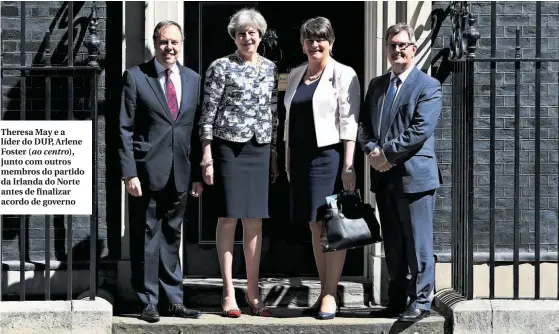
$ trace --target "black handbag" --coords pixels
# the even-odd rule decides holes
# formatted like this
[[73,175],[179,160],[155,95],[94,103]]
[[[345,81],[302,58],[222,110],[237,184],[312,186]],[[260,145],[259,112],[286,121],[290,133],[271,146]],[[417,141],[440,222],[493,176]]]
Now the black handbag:
[[380,226],[376,218],[374,209],[368,204],[363,203],[360,197],[359,190],[353,191],[344,191],[336,196],[336,201],[329,203],[326,209],[321,238],[324,252],[336,251],[361,247],[378,242],[382,241],[380,233]]

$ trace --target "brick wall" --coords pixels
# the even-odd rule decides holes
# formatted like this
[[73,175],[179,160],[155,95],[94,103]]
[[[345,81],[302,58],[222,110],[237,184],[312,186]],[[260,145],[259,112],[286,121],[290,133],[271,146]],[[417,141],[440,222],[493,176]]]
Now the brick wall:
[[[114,148],[117,118],[121,56],[120,51],[121,3],[97,2],[100,17],[98,35],[103,43],[99,62],[104,70],[98,87],[100,112],[99,125],[100,132],[99,159],[100,192],[99,215],[102,256],[119,256],[120,190],[118,186],[118,157]],[[497,65],[497,121],[496,200],[497,252],[509,252],[512,248],[513,201],[514,113],[514,79],[513,64]],[[434,41],[432,74],[443,82],[444,107],[436,134],[438,156],[445,183],[438,193],[435,232],[435,248],[440,255],[451,251],[451,120],[451,78],[445,58],[451,34],[450,20],[447,16],[448,2],[435,1],[433,5],[433,12],[442,23]],[[558,164],[557,143],[558,133],[557,78],[559,67],[557,63],[542,64],[541,108],[541,208],[540,213],[542,252],[551,252],[557,250]],[[489,239],[489,153],[488,149],[489,119],[489,64],[477,64],[475,80],[475,128],[475,239],[476,251],[487,252]],[[526,63],[522,65],[521,88],[521,251],[532,252],[534,243],[534,117],[535,65]],[[53,64],[63,64],[66,55],[64,2],[26,2],[26,64],[39,64],[44,62],[44,34],[50,26],[52,30],[50,46]],[[515,30],[517,25],[521,27],[521,51],[523,57],[533,57],[535,52],[535,2],[498,2],[497,7],[498,22],[496,33],[498,57],[514,57]],[[2,51],[2,65],[18,65],[20,60],[20,2],[3,1],[1,5]],[[542,57],[555,57],[558,49],[557,36],[559,28],[559,2],[542,2]],[[477,57],[489,57],[490,39],[490,2],[472,2],[472,11],[476,16],[481,38],[478,43]],[[2,117],[19,117],[19,83],[15,73],[6,73],[2,81]],[[40,261],[44,259],[44,217],[28,216],[28,230],[29,260]],[[81,43],[90,34],[81,28],[91,10],[91,2],[75,2],[75,44],[80,46],[74,60],[76,64],[84,63],[87,50]],[[44,108],[44,86],[42,77],[27,78],[28,108],[27,119],[40,119]],[[18,256],[19,219],[4,216],[2,252],[4,260],[16,260]],[[88,259],[89,222],[87,218],[77,216],[74,220],[74,259]],[[66,220],[58,217],[51,224],[51,235],[55,237],[50,252],[53,259],[64,260],[67,253],[64,240]],[[64,116],[65,82],[53,80],[53,116]],[[86,96],[87,81],[76,78],[76,110],[85,109],[80,97]]]
[[[105,258],[118,252],[118,230],[120,226],[119,218],[120,190],[118,186],[118,168],[114,166],[115,158],[112,137],[117,133],[114,129],[119,85],[120,72],[121,4],[97,1],[99,21],[97,35],[102,42],[99,59],[102,70],[97,89],[98,94],[99,126],[98,164],[99,182],[99,228],[98,243],[101,257]],[[25,45],[26,65],[37,65],[44,64],[46,59],[45,50],[50,48],[52,65],[67,65],[67,4],[61,1],[41,2],[26,2],[25,17]],[[2,51],[2,65],[20,65],[21,35],[21,2],[3,1],[1,5]],[[88,25],[93,2],[70,2],[74,7],[74,65],[87,65],[87,49],[83,44],[89,36]],[[44,77],[32,73],[26,79],[26,119],[45,119],[45,90]],[[19,73],[6,72],[2,81],[2,119],[20,119],[20,92]],[[28,249],[27,261],[43,261],[45,252],[44,224],[46,219],[42,216],[33,216],[31,211],[26,220],[28,232],[26,236]],[[89,216],[75,216],[73,220],[73,249],[74,261],[89,260]],[[17,260],[19,256],[19,217],[4,216],[2,251],[4,261]],[[51,235],[53,239],[49,252],[52,260],[64,261],[68,252],[65,241],[66,235],[67,217],[56,216],[51,219]],[[90,117],[88,100],[91,90],[89,78],[77,74],[74,78],[74,109],[75,119],[86,119]],[[68,114],[68,83],[66,78],[52,78],[52,119],[66,119]],[[50,44],[45,40],[45,32],[51,30]]]
[[[496,85],[496,208],[495,212],[496,226],[496,251],[510,254],[506,258],[510,259],[513,245],[514,200],[514,88],[514,63],[497,64]],[[541,250],[544,257],[557,250],[558,164],[558,63],[543,63],[541,69],[541,156],[541,198],[540,203],[541,235]],[[452,129],[451,100],[451,76],[446,59],[451,32],[451,24],[448,15],[449,2],[433,2],[433,11],[442,24],[433,45],[433,63],[432,74],[443,82],[444,103],[442,116],[436,134],[438,155],[446,183],[439,192],[435,230],[435,242],[437,253],[448,253],[451,249],[451,150]],[[535,198],[534,194],[535,122],[535,67],[535,63],[525,63],[521,65],[520,110],[520,243],[520,251],[532,253],[534,248]],[[477,63],[475,69],[475,128],[474,139],[475,235],[475,252],[489,252],[489,105],[490,63]],[[497,28],[495,32],[497,57],[514,58],[516,27],[520,26],[520,37],[521,57],[535,57],[536,38],[536,2],[498,2],[496,6]],[[542,57],[557,58],[557,36],[559,28],[559,2],[542,2]],[[476,53],[477,58],[490,57],[491,35],[491,6],[489,2],[470,2],[477,21],[476,25],[481,35]]]

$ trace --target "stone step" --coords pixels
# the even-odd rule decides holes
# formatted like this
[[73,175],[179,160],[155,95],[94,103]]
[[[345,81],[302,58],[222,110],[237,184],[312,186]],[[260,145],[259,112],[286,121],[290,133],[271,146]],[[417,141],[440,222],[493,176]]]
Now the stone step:
[[[292,307],[306,307],[314,304],[320,294],[320,283],[319,279],[294,277],[292,278],[264,278],[260,280],[260,285],[261,297],[267,306]],[[222,295],[222,280],[215,278],[188,278],[184,280],[184,287],[185,303],[190,306],[220,306]],[[371,290],[371,284],[366,278],[360,277],[343,277],[338,285],[338,291],[341,298],[340,305],[348,307],[365,307],[369,305]],[[246,289],[246,279],[235,279],[234,284],[236,291],[237,303],[244,305],[244,296]]]
[[433,314],[429,317],[417,323],[402,323],[394,319],[379,319],[368,317],[371,308],[342,308],[341,313],[335,319],[324,321],[302,315],[300,308],[272,308],[273,317],[269,318],[258,317],[247,315],[248,308],[241,307],[243,314],[240,318],[235,319],[225,318],[219,315],[219,310],[206,310],[200,319],[190,319],[170,318],[162,317],[159,323],[150,324],[138,319],[138,315],[123,315],[119,317],[113,317],[112,334],[144,334],[153,333],[169,334],[186,333],[192,334],[223,333],[296,334],[319,333],[324,334],[355,333],[363,334],[390,333],[438,333],[451,333],[445,326],[445,321],[443,317],[437,314]]

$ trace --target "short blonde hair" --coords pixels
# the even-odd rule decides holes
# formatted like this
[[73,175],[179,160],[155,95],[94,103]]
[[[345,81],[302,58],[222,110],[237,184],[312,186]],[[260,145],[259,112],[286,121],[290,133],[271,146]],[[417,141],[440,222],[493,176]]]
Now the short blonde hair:
[[249,9],[245,8],[238,11],[232,16],[228,25],[227,29],[229,34],[231,38],[235,39],[236,33],[249,26],[253,27],[259,31],[261,37],[263,37],[267,29],[267,25],[266,21],[262,15],[257,10],[253,9]]

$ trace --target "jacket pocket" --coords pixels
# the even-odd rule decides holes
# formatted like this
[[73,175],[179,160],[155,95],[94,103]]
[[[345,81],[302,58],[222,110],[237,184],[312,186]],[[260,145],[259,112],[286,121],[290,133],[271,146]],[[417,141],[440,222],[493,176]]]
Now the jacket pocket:
[[405,162],[405,166],[407,174],[419,179],[429,178],[432,174],[433,167],[436,166],[434,156],[426,154],[425,155],[421,154],[416,154],[409,159],[409,160]]
[[417,156],[432,158],[435,158],[435,154],[432,150],[424,148],[421,149],[414,155]]
[[151,143],[142,141],[133,141],[133,145],[134,159],[139,161],[143,161],[148,153],[151,149]]

